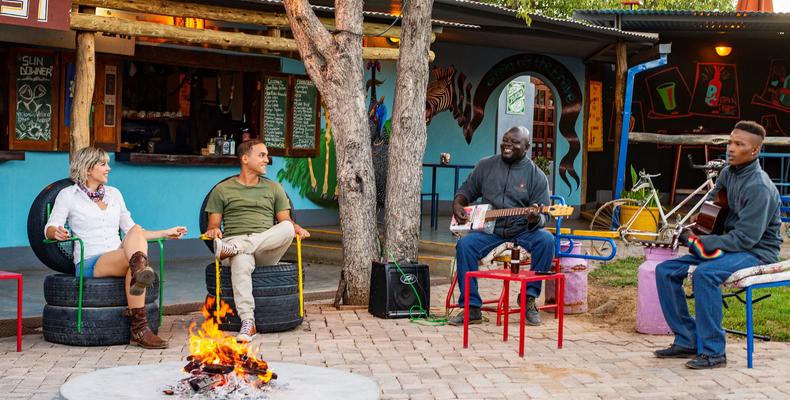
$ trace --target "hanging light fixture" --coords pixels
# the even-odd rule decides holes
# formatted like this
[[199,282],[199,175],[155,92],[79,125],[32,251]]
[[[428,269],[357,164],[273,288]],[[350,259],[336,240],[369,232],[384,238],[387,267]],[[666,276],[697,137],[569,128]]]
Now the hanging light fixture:
[[715,51],[717,55],[724,57],[729,55],[732,51],[732,47],[724,44],[720,44],[715,46]]

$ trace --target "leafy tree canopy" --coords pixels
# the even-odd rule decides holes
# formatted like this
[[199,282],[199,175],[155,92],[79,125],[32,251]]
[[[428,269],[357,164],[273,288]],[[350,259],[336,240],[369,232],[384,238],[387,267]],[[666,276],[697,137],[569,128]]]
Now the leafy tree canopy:
[[[496,4],[518,10],[520,15],[525,16],[529,13],[539,13],[547,16],[565,18],[570,18],[574,10],[611,9],[623,9],[627,7],[621,4],[621,0],[482,0],[482,2]],[[734,0],[728,0],[642,0],[642,5],[634,7],[637,9],[666,10],[701,10],[734,11]]]

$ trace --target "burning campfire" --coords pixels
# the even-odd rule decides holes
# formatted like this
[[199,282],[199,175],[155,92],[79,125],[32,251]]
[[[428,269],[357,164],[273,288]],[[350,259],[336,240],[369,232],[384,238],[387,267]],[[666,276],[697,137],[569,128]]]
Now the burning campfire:
[[227,303],[221,302],[219,310],[215,310],[213,300],[209,300],[202,309],[205,320],[197,330],[194,321],[189,328],[190,334],[189,340],[190,354],[187,358],[188,363],[182,370],[191,375],[181,380],[174,388],[163,390],[167,394],[176,394],[185,395],[206,394],[212,398],[225,397],[235,393],[234,397],[247,398],[256,397],[269,383],[273,379],[277,379],[277,375],[269,369],[266,362],[255,357],[259,348],[252,349],[249,343],[238,343],[234,336],[227,335],[219,329],[218,322],[232,311]]

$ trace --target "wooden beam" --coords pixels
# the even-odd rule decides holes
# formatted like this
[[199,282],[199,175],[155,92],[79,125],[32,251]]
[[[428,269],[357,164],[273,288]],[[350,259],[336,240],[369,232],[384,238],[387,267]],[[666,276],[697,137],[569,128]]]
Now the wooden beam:
[[185,66],[197,68],[208,68],[222,70],[252,72],[264,70],[275,71],[280,69],[280,60],[274,57],[265,57],[245,55],[241,54],[237,55],[221,54],[216,52],[206,51],[202,48],[197,48],[193,51],[162,46],[152,46],[137,44],[134,55],[131,59],[140,61]]
[[75,74],[73,102],[71,113],[71,122],[69,144],[69,153],[72,161],[78,150],[90,146],[90,129],[89,124],[91,115],[90,110],[92,102],[95,80],[95,32],[89,31],[78,31],[76,37],[76,70]]
[[[261,49],[273,52],[285,52],[290,51],[299,52],[295,39],[268,37],[241,33],[187,28],[155,23],[129,20],[76,13],[71,15],[70,25],[72,30],[114,33],[137,37],[137,36],[160,38],[191,44],[201,44],[205,43],[224,47]],[[363,58],[368,59],[391,60],[398,60],[399,50],[395,48],[380,48],[364,47],[363,52]],[[431,51],[429,55],[430,60],[434,60],[435,54]]]
[[[629,142],[681,145],[726,145],[729,139],[729,135],[673,135],[639,132],[629,132]],[[767,146],[790,146],[790,137],[766,137],[762,143]]]
[[[623,121],[624,103],[626,77],[628,68],[627,61],[627,48],[625,42],[621,40],[615,45],[616,59],[614,104],[615,110],[615,130],[613,166],[613,171],[617,171],[619,163],[619,152],[621,137],[622,124],[626,123],[630,125],[630,121]],[[616,187],[617,174],[615,173],[612,178],[612,192]],[[613,193],[613,198],[619,197],[619,193]]]
[[[226,7],[219,7],[199,4],[165,0],[152,1],[148,0],[73,0],[78,4],[127,11],[173,16],[200,18],[212,20],[274,27],[287,29],[291,26],[285,13],[276,13]],[[401,28],[387,24],[375,23],[363,23],[363,35],[401,38]],[[336,31],[334,19],[330,18],[318,18],[329,31]],[[432,34],[432,43],[435,39],[435,34]]]

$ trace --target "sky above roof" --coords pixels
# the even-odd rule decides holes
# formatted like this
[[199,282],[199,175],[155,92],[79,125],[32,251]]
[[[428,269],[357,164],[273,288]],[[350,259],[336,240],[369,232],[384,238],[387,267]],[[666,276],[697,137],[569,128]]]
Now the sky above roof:
[[777,12],[790,12],[790,0],[774,0],[773,3],[774,11]]

